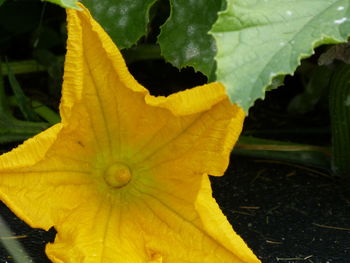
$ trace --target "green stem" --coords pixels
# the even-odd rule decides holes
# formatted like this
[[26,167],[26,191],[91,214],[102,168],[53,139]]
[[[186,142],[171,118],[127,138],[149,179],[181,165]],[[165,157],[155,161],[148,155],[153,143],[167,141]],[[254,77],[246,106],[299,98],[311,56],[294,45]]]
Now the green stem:
[[[60,118],[58,114],[54,111],[40,102],[38,101],[32,101],[31,104],[33,109],[39,116],[45,120],[51,125],[53,125],[60,122]],[[10,96],[8,99],[9,104],[12,106],[18,106],[18,104],[16,99],[14,96]]]
[[[8,66],[10,67],[13,74],[19,74],[37,72],[44,71],[47,69],[46,68],[40,65],[34,60],[23,60],[25,61],[9,62],[8,61]],[[8,69],[5,64],[1,66],[2,75],[4,75],[5,76],[9,74]]]
[[346,64],[341,64],[335,71],[330,82],[330,90],[329,99],[332,134],[332,169],[335,174],[341,176],[350,176],[350,65]]
[[[140,45],[133,47],[129,49],[122,50],[122,53],[125,59],[128,63],[132,63],[136,61],[151,59],[162,59],[162,58],[159,46],[157,45],[145,44],[147,45]],[[35,60],[24,60],[22,61],[16,61],[8,62],[9,67],[10,67],[13,74],[20,74],[38,72],[42,72],[47,70],[47,67],[41,65]],[[6,65],[1,64],[0,67],[1,75],[5,76],[8,75],[8,70]],[[64,57],[62,56],[57,57],[59,61],[64,61]]]
[[[122,53],[125,59],[128,63],[132,63],[136,61],[151,59],[164,59],[161,55],[160,49],[158,45],[144,44],[146,45],[140,45],[133,47],[129,49],[122,50]],[[41,65],[35,60],[24,60],[22,61],[16,61],[8,62],[10,68],[13,74],[20,74],[38,72],[46,71],[48,67]],[[1,75],[5,76],[8,75],[8,70],[6,65],[1,64],[0,67]],[[59,61],[64,61],[64,57],[62,56],[57,57]]]
[[[10,67],[13,74],[20,74],[38,72],[46,71],[47,69],[46,67],[41,65],[35,60],[24,60],[22,61],[18,61],[8,62],[9,67]],[[8,75],[8,70],[6,65],[1,64],[0,67],[1,75],[5,75],[4,76]],[[64,59],[61,55],[58,59],[63,61]]]
[[329,170],[330,166],[330,149],[326,147],[313,146],[313,145],[298,144],[273,140],[262,139],[253,137],[245,136],[240,136],[238,143],[236,145],[233,153],[235,154],[268,159],[281,160],[312,166],[324,169]]
[[315,135],[324,134],[326,135],[331,133],[331,128],[329,127],[319,127],[315,128],[304,128],[292,129],[288,128],[284,129],[263,129],[265,130],[258,129],[246,130],[244,131],[244,135],[251,136],[255,136],[270,135],[274,134],[281,135],[281,134],[286,135],[290,135],[303,134],[301,135],[310,134]]
[[22,141],[31,137],[46,129],[49,125],[47,123],[41,122],[37,122],[23,121],[15,119],[11,119],[4,117],[6,118],[0,118],[0,144],[3,143],[8,143]]
[[60,118],[58,114],[54,111],[48,107],[41,103],[37,101],[33,101],[32,104],[34,111],[40,116],[44,119],[51,125],[53,125],[60,122]]

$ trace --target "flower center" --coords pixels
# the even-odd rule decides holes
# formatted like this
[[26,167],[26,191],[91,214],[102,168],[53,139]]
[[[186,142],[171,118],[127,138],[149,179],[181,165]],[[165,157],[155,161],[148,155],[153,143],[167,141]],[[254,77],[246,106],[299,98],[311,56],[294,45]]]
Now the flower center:
[[105,171],[104,174],[104,178],[107,184],[112,187],[116,188],[120,188],[128,184],[131,179],[132,176],[129,167],[124,164],[120,163],[114,163],[108,167]]

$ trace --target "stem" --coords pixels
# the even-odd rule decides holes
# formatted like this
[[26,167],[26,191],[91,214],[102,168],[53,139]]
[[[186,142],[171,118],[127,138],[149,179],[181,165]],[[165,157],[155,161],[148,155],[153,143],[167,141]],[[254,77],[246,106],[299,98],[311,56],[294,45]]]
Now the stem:
[[[47,69],[46,68],[40,65],[34,60],[26,60],[24,61],[12,62],[8,62],[8,66],[10,67],[13,74],[19,74],[37,72],[44,71]],[[6,65],[3,65],[1,66],[2,70],[2,75],[6,76],[7,75],[9,74],[8,67],[7,69]]]
[[314,146],[312,145],[298,144],[257,138],[245,136],[240,136],[238,143],[236,145],[233,153],[235,154],[254,157],[278,160],[282,160],[316,167],[328,170],[330,167],[330,149],[326,147]]
[[[47,70],[48,69],[44,66],[40,65],[36,60],[22,60],[24,61],[8,62],[9,67],[10,67],[13,74],[20,74],[38,72],[42,72]],[[1,75],[5,75],[4,76],[8,75],[8,71],[6,65],[1,64],[0,67]],[[63,61],[65,59],[61,56],[59,56],[58,59]]]
[[332,134],[332,169],[335,174],[341,176],[350,176],[350,101],[350,65],[346,64],[341,64],[335,71],[330,82],[330,90],[329,99]]
[[29,138],[48,128],[48,123],[40,122],[21,121],[21,120],[5,118],[0,118],[0,144],[4,143],[8,143],[21,141]]
[[[32,101],[31,104],[33,109],[39,116],[45,120],[51,125],[53,125],[59,122],[60,122],[60,118],[58,114],[54,111],[40,102],[38,101]],[[16,99],[14,96],[10,96],[8,99],[10,105],[13,106],[18,106],[18,104]]]
[[41,103],[37,101],[33,101],[32,104],[34,110],[38,115],[44,119],[51,125],[53,125],[60,122],[60,118],[58,114],[54,111],[48,107]]

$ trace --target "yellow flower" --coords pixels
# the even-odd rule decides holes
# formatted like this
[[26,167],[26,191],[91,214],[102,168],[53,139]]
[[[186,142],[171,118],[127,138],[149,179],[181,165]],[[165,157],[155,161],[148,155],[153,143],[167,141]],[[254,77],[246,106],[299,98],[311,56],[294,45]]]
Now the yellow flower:
[[241,130],[244,114],[241,109],[229,103],[222,85],[215,83],[198,87],[166,97],[154,97],[131,76],[120,53],[108,36],[91,17],[88,11],[81,5],[84,11],[68,10],[68,36],[63,89],[60,111],[62,121],[0,157],[0,198],[20,217],[33,227],[48,229],[54,226],[57,231],[55,242],[47,245],[46,252],[53,262],[75,263],[79,262],[168,263],[192,263],[259,262],[239,236],[235,233],[216,203],[212,196],[208,174],[218,176],[222,175],[227,167],[230,152]]

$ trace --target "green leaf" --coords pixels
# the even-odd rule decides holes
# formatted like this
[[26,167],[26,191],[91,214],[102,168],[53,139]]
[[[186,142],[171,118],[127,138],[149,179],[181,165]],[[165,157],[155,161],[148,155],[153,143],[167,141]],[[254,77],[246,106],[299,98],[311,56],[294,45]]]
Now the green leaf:
[[215,42],[212,36],[208,35],[208,32],[217,18],[217,14],[221,7],[221,1],[215,0],[197,0],[193,1],[185,0],[171,0],[171,13],[169,18],[161,28],[161,33],[158,39],[164,58],[176,67],[181,68],[188,66],[192,66],[196,71],[200,71],[209,77],[213,72],[215,65],[214,57],[216,53],[216,49]]
[[219,19],[214,25],[211,31],[217,43],[218,52],[216,56],[217,64],[217,80],[224,84],[232,102],[237,103],[243,107],[246,112],[257,98],[263,98],[265,89],[275,76],[293,73],[298,65],[301,59],[311,55],[314,48],[322,44],[326,44],[344,42],[350,34],[350,5],[349,0],[268,0],[228,0],[227,9],[219,14]]
[[58,5],[64,8],[70,8],[78,10],[82,10],[81,9],[77,4],[78,1],[76,0],[42,0],[45,1],[50,2]]
[[138,41],[146,32],[149,19],[149,10],[156,0],[107,0],[103,1],[89,0],[84,0],[82,1],[90,11],[96,20],[100,23],[120,49],[130,47]]
[[7,0],[0,0],[0,7],[5,1]]

